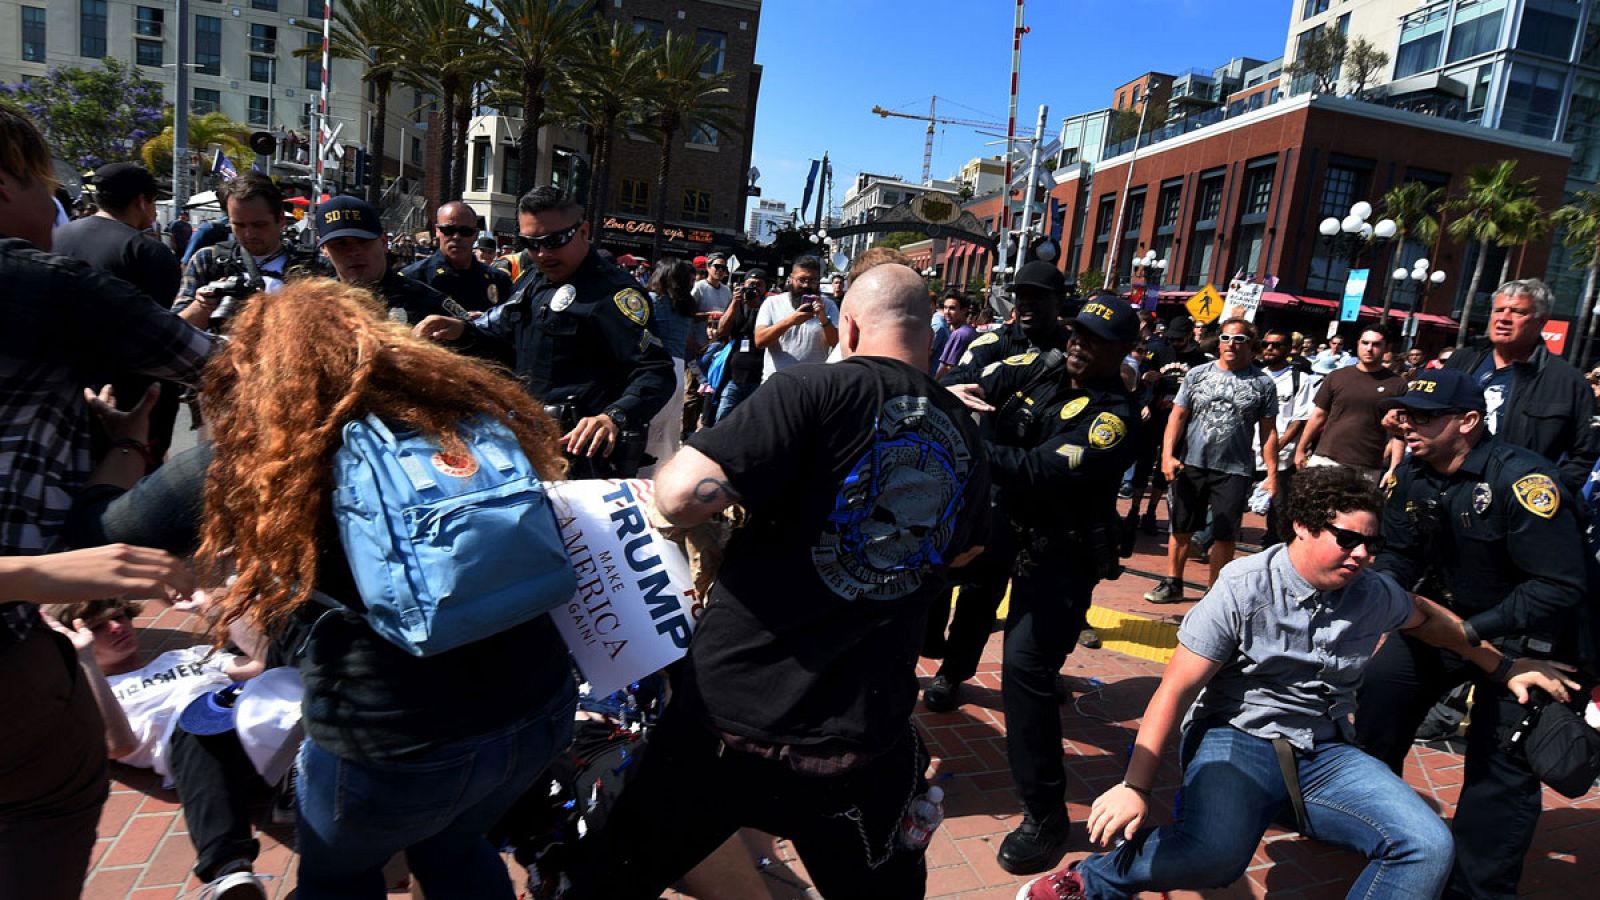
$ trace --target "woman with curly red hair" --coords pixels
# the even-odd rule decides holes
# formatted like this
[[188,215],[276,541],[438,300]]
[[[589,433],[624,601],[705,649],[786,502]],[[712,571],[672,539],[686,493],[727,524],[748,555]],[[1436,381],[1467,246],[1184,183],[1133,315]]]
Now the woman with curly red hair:
[[[512,898],[506,867],[483,835],[570,739],[576,691],[564,646],[549,618],[542,616],[466,647],[423,658],[413,657],[376,634],[359,615],[334,606],[363,609],[331,513],[334,459],[345,423],[367,415],[442,440],[447,449],[465,451],[455,432],[459,421],[482,413],[508,426],[542,479],[562,476],[556,426],[520,385],[494,368],[414,338],[402,325],[389,323],[368,291],[314,278],[249,304],[232,325],[229,345],[207,367],[200,400],[213,441],[179,457],[124,495],[115,483],[131,484],[138,472],[119,471],[107,486],[90,488],[72,526],[75,544],[128,540],[181,552],[193,551],[204,584],[237,576],[215,602],[217,638],[236,620],[256,626],[296,657],[306,688],[304,716],[307,737],[299,756],[299,896],[303,899],[381,897],[383,864],[403,850],[429,897]],[[136,432],[143,424],[137,416],[112,424]]]

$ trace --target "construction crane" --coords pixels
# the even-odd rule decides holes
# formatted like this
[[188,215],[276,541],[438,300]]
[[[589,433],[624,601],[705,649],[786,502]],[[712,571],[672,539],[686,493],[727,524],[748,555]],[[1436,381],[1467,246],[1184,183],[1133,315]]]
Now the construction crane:
[[884,118],[893,117],[904,118],[928,122],[927,127],[922,170],[922,181],[925,185],[930,180],[935,128],[936,124],[960,125],[988,129],[1005,129],[1007,124],[975,120],[941,117],[937,115],[937,97],[933,96],[930,100],[929,112],[925,115],[893,111],[876,105],[872,108],[872,112]]

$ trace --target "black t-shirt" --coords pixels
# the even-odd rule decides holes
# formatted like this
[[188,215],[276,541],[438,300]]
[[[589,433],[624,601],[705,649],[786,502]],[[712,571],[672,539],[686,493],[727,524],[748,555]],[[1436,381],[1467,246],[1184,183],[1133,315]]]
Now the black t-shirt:
[[759,306],[751,308],[741,303],[734,309],[733,320],[728,339],[736,346],[728,363],[728,383],[750,386],[760,385],[762,378],[765,351],[755,346],[754,335]]
[[838,363],[799,365],[771,377],[727,419],[692,436],[689,444],[721,465],[750,515],[747,525],[734,533],[710,603],[690,647],[687,692],[715,730],[771,743],[835,747],[867,753],[883,750],[902,736],[918,693],[915,671],[928,603],[945,585],[941,565],[984,539],[990,478],[977,429],[961,404],[924,372],[885,357],[854,357]]
[[52,252],[83,261],[132,284],[164,309],[170,308],[178,292],[182,271],[176,256],[156,238],[150,237],[123,222],[97,215],[77,219],[54,230]]

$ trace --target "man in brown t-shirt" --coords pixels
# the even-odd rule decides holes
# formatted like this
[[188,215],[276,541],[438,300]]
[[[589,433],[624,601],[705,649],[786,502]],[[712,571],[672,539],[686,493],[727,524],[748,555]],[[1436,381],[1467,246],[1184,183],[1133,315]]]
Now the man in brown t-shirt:
[[1380,402],[1403,392],[1405,381],[1400,375],[1382,365],[1382,359],[1388,343],[1386,334],[1375,325],[1362,329],[1357,346],[1357,365],[1338,369],[1325,376],[1314,400],[1315,408],[1306,424],[1301,442],[1295,453],[1295,466],[1343,465],[1355,469],[1376,484],[1391,474],[1403,455],[1403,443],[1389,436],[1381,424]]

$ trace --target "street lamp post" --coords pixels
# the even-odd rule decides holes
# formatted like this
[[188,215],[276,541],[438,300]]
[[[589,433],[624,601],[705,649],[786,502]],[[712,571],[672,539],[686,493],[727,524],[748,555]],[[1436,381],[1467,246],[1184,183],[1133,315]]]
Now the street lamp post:
[[1409,316],[1404,331],[1405,339],[1404,350],[1410,349],[1419,327],[1417,316],[1422,310],[1429,289],[1445,282],[1447,274],[1441,270],[1430,270],[1431,261],[1426,258],[1418,258],[1410,270],[1403,268],[1396,268],[1391,274],[1390,289],[1396,283],[1410,280],[1417,284],[1418,295],[1411,307]]
[[1118,197],[1117,212],[1114,218],[1114,230],[1110,239],[1106,264],[1106,271],[1110,272],[1112,283],[1109,287],[1114,291],[1116,287],[1117,273],[1117,253],[1119,240],[1123,229],[1123,213],[1126,207],[1127,196],[1130,189],[1139,147],[1139,143],[1154,93],[1163,86],[1157,81],[1151,79],[1146,86],[1145,102],[1142,108],[1122,192]]
[[1157,258],[1154,249],[1150,249],[1142,256],[1134,258],[1130,272],[1130,287],[1136,274],[1140,272],[1145,283],[1146,298],[1150,297],[1151,281],[1152,274],[1155,278],[1155,286],[1156,296],[1158,300],[1161,284],[1164,280],[1164,274],[1169,264],[1166,258]]
[[1399,228],[1392,219],[1384,218],[1374,224],[1368,221],[1373,211],[1371,204],[1365,201],[1354,202],[1344,218],[1326,217],[1319,225],[1319,231],[1329,249],[1326,280],[1331,278],[1332,261],[1335,254],[1342,253],[1348,257],[1347,269],[1354,269],[1363,255],[1382,243],[1394,238]]

